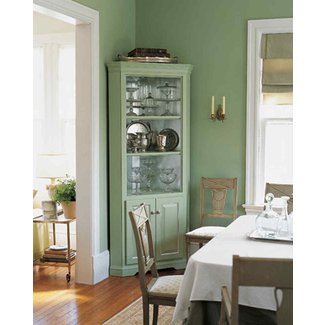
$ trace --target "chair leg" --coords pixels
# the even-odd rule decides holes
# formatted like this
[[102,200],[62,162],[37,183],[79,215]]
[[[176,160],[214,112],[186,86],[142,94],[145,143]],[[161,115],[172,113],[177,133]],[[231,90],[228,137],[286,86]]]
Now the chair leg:
[[189,259],[190,251],[190,243],[189,239],[186,238],[186,259],[188,260]]
[[222,300],[221,305],[220,312],[220,316],[219,320],[218,325],[223,325],[227,324],[225,322],[225,310],[224,303]]
[[149,325],[149,303],[147,298],[146,300],[143,296],[143,324],[145,325]]
[[154,303],[153,308],[153,320],[152,324],[155,325],[157,325],[158,321],[158,315],[159,309],[159,305],[155,305]]

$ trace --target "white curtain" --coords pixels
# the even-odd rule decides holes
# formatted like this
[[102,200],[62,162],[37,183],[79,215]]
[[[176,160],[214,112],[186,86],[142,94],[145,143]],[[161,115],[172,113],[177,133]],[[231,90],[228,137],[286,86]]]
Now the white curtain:
[[46,184],[49,184],[49,180],[36,178],[36,172],[39,154],[65,154],[67,158],[66,175],[75,176],[75,52],[74,39],[63,35],[61,42],[59,38],[53,40],[42,37],[42,42],[38,42],[34,48],[34,127],[34,188],[38,190],[38,196],[35,201],[39,201],[47,195],[45,188]]

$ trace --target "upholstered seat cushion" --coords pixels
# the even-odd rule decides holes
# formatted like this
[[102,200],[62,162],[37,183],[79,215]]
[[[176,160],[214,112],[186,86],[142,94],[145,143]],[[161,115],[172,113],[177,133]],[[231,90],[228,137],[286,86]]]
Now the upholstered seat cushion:
[[155,281],[149,290],[149,296],[155,295],[159,296],[172,297],[176,297],[183,277],[183,275],[174,275],[172,276],[163,276],[153,280],[154,281]]
[[225,227],[215,226],[203,226],[186,233],[186,236],[192,236],[209,237],[214,237],[225,229]]

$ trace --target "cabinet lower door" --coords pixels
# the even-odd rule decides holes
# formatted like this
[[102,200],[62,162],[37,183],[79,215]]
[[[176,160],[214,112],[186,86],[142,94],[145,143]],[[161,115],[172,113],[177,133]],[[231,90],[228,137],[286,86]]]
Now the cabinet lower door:
[[156,218],[156,255],[157,261],[161,261],[174,259],[178,259],[184,257],[184,236],[186,229],[186,223],[185,206],[183,197],[171,197],[169,198],[157,198],[156,201]]
[[[128,212],[138,207],[144,201],[140,199],[132,200],[126,201],[125,218],[126,218],[125,223],[126,229],[125,233],[126,233],[125,243],[126,247],[125,251],[126,253],[126,264],[129,265],[133,264],[137,264],[137,256],[136,245],[135,241],[131,222],[129,217]],[[151,222],[152,231],[153,235],[153,241],[155,234],[155,223],[151,216],[151,211],[154,211],[155,207],[155,199],[150,199],[145,201],[146,210]]]

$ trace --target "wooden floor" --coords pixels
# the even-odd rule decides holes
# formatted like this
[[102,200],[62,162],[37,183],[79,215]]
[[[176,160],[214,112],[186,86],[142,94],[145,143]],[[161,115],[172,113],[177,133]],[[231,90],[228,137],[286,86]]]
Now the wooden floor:
[[[95,285],[90,285],[76,284],[74,280],[74,265],[72,271],[72,277],[69,285],[65,279],[67,269],[63,267],[43,266],[34,266],[33,277],[33,286],[34,325],[64,325],[81,324],[94,325],[101,324],[124,308],[133,301],[141,296],[138,277],[137,276],[125,277],[117,277],[111,276],[107,279]],[[182,274],[183,270],[165,270],[159,272],[160,275],[174,274]]]

